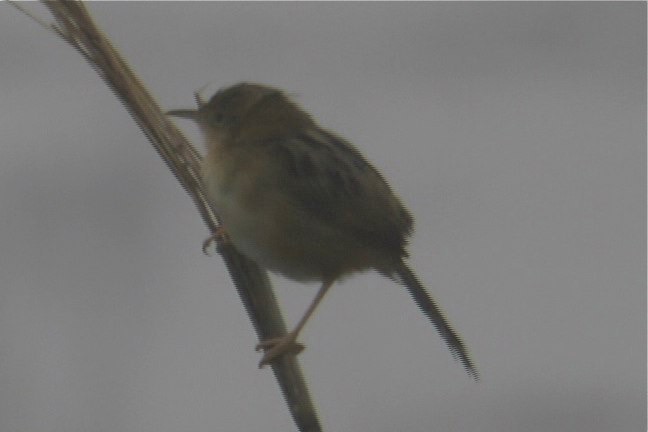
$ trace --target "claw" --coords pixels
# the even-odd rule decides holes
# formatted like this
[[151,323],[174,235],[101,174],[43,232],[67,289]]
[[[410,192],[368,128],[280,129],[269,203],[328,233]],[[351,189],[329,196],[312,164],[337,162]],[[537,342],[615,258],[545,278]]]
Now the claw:
[[287,335],[262,341],[256,345],[255,350],[258,351],[264,350],[265,352],[259,364],[259,368],[272,363],[279,357],[286,354],[297,355],[304,350],[305,346],[295,341],[295,336],[289,333]]
[[218,226],[212,234],[203,241],[202,246],[202,251],[204,255],[211,256],[207,250],[213,242],[217,242],[220,246],[221,245],[229,243],[229,239],[226,232],[224,227]]

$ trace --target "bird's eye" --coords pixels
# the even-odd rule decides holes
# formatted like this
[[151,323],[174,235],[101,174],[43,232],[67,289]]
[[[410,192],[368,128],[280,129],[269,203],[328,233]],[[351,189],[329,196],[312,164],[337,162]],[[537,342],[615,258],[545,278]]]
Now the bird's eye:
[[203,119],[212,126],[222,126],[226,122],[226,118],[225,114],[222,110],[218,109],[212,109],[214,108],[205,111]]

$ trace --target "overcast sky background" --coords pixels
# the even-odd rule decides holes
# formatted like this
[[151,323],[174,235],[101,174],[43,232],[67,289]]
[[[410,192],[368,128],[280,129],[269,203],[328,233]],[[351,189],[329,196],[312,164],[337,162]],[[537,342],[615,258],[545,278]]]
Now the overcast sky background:
[[[351,140],[384,174],[417,218],[416,232],[411,244],[411,263],[469,345],[484,380],[477,384],[470,380],[402,288],[373,274],[357,275],[334,288],[301,336],[308,349],[299,356],[325,431],[420,432],[645,432],[646,340],[646,174],[646,3],[282,3],[105,3],[90,4],[94,17],[165,108],[191,107],[193,91],[210,81],[214,88],[246,80],[276,85],[288,91],[323,124]],[[95,432],[291,431],[295,429],[270,370],[258,370],[253,329],[219,258],[203,256],[200,246],[207,233],[191,203],[117,100],[78,54],[5,3],[0,4],[0,374],[0,431]],[[299,285],[275,276],[276,289],[289,325],[294,324],[316,291],[316,285]],[[194,141],[201,139],[192,124],[178,123]],[[37,3],[24,6],[43,12]]]

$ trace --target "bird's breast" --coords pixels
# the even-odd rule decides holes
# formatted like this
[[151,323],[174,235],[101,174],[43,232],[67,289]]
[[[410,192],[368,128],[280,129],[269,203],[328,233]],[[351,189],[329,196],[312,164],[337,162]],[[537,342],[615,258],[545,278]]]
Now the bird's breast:
[[220,217],[230,240],[239,251],[268,269],[300,281],[320,280],[370,268],[378,261],[373,250],[360,243],[352,236],[305,211],[293,197],[284,191],[275,171],[265,166],[267,159],[221,155],[217,157],[208,156],[203,163],[202,172],[209,200]]
[[272,181],[264,177],[263,160],[248,159],[243,161],[232,160],[226,155],[217,158],[208,156],[203,163],[202,172],[208,198],[221,220],[229,238],[237,249],[256,262],[269,269],[299,280],[316,280],[321,278],[321,273],[315,260],[307,265],[302,264],[304,254],[300,249],[302,243],[291,234],[291,221],[296,219],[296,210],[286,202],[279,189],[272,187]]

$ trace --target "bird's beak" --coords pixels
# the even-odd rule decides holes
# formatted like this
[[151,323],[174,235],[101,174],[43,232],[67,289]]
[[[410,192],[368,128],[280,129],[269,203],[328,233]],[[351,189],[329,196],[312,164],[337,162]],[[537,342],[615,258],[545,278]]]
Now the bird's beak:
[[197,121],[199,116],[200,111],[199,110],[187,109],[180,109],[176,110],[171,110],[166,112],[165,114],[169,116],[173,116],[181,118],[189,119],[195,121]]

